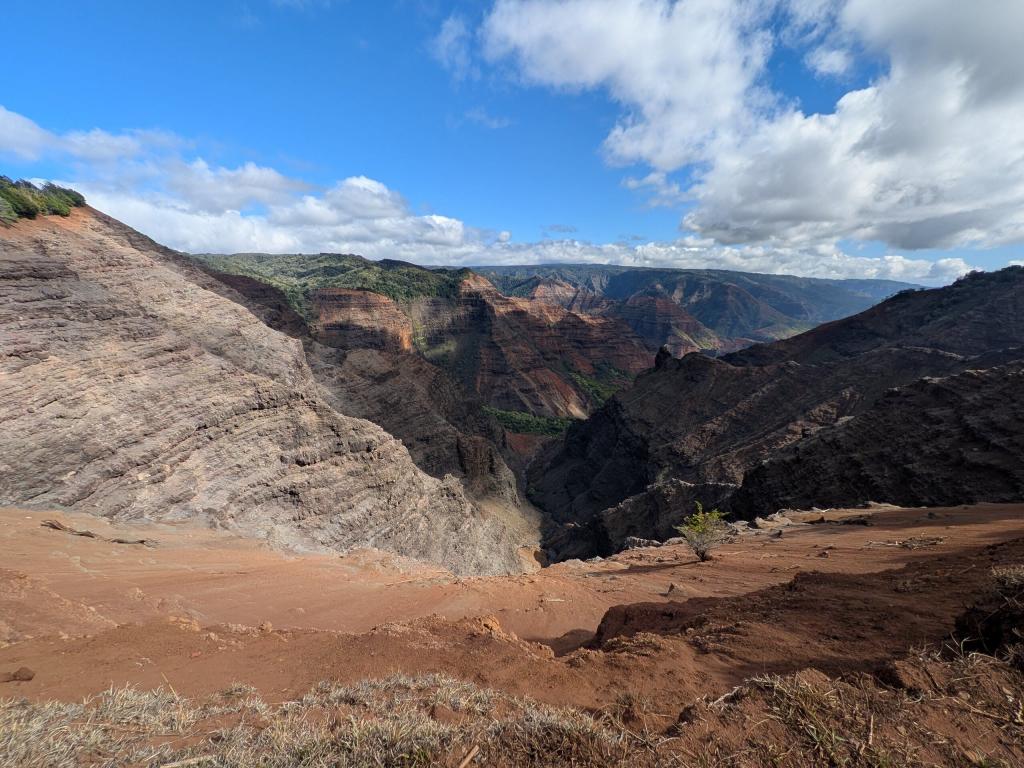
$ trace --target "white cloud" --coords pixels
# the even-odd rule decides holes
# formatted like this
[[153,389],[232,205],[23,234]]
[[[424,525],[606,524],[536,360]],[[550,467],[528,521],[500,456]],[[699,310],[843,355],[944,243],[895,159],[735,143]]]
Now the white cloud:
[[56,137],[39,127],[35,122],[19,114],[8,110],[0,105],[0,154],[8,154],[24,160],[35,160],[51,146]]
[[640,190],[648,192],[649,196],[648,202],[652,206],[675,207],[691,199],[689,195],[683,191],[678,183],[670,180],[665,172],[654,171],[642,178],[627,177],[623,181],[623,186],[631,190]]
[[98,129],[75,131],[59,134],[46,130],[27,117],[0,106],[0,157],[6,154],[24,160],[36,160],[45,155],[59,155],[91,163],[117,162],[136,157],[145,150],[149,152],[178,148],[184,143],[170,134],[157,131],[132,131],[120,134],[114,134]]
[[628,111],[604,142],[609,158],[617,162],[645,161],[662,172],[705,159],[714,140],[746,123],[753,107],[765,97],[756,86],[771,49],[771,40],[759,27],[770,6],[735,0],[688,0],[674,3],[662,0],[498,0],[483,25],[484,50],[490,59],[512,58],[526,81],[563,88],[606,88]]
[[252,162],[248,162],[237,168],[211,167],[201,157],[190,162],[170,163],[166,169],[166,185],[171,192],[188,201],[191,207],[203,211],[239,210],[254,204],[270,204],[288,200],[294,192],[308,189],[309,185],[295,179],[288,178],[272,168],[258,166]]
[[[78,177],[59,180],[84,192],[90,204],[171,247],[188,252],[343,252],[436,265],[538,263],[563,261],[651,266],[706,267],[830,277],[883,277],[933,283],[948,282],[970,268],[958,258],[933,262],[896,256],[873,258],[850,255],[830,245],[722,245],[709,238],[687,237],[671,242],[596,244],[564,237],[575,230],[566,224],[546,227],[564,239],[517,243],[509,231],[484,231],[449,216],[417,214],[400,194],[383,183],[364,176],[349,177],[320,190],[270,168],[249,162],[236,167],[219,166],[185,154],[190,145],[178,137],[158,132],[52,134],[16,113],[2,112],[0,119],[19,128],[18,134],[3,134],[7,152],[16,147],[27,157],[74,155]],[[640,188],[660,187],[665,195],[681,191],[661,173],[634,182]],[[106,149],[123,145],[124,157]]]
[[840,48],[834,48],[823,44],[809,52],[805,58],[807,65],[819,75],[828,76],[838,76],[846,73],[853,67],[853,57],[849,52]]
[[431,41],[430,52],[456,79],[460,80],[475,76],[477,72],[474,66],[471,48],[471,36],[469,28],[466,22],[461,16],[451,15],[443,23],[436,37]]
[[[688,167],[697,183],[687,193],[697,204],[683,222],[693,231],[722,243],[766,244],[786,248],[834,243],[843,238],[880,240],[905,249],[987,246],[1024,241],[1024,44],[1024,3],[991,0],[763,0],[497,0],[482,27],[488,57],[513,62],[524,81],[559,88],[601,88],[623,106],[623,116],[604,142],[611,161],[642,162],[661,174]],[[790,104],[787,95],[767,92],[764,74],[770,52],[779,44],[799,47],[812,71],[824,75],[849,74],[855,50],[865,51],[889,64],[877,81],[842,96],[831,114],[806,114]],[[655,203],[666,200],[657,175],[629,183],[653,188]]]
[[1007,263],[1007,266],[1019,266],[1024,267],[1024,260],[1012,260]]
[[934,262],[926,259],[911,259],[898,255],[875,257],[853,256],[833,247],[788,249],[762,246],[721,246],[712,241],[693,237],[685,237],[673,242],[650,242],[632,246],[621,244],[592,244],[575,240],[562,240],[523,244],[491,245],[484,254],[461,263],[490,264],[521,264],[563,262],[584,263],[611,263],[642,267],[711,268],[778,274],[790,274],[826,278],[878,278],[937,284],[949,283],[972,268],[959,258],[942,259]]

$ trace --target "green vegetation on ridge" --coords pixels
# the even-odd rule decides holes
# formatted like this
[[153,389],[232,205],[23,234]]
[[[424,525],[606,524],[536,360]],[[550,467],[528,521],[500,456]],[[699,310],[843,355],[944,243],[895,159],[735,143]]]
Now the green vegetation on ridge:
[[34,219],[41,214],[69,216],[71,208],[85,206],[85,197],[76,191],[49,183],[40,188],[26,180],[14,181],[5,176],[0,176],[0,224],[11,224],[20,218]]
[[558,436],[565,432],[575,420],[571,418],[562,418],[539,416],[524,412],[503,410],[484,405],[483,411],[492,416],[509,432],[524,434],[536,434],[550,436]]
[[587,396],[594,408],[599,408],[619,390],[629,385],[632,381],[632,376],[607,364],[599,363],[595,376],[588,376],[576,370],[570,370],[569,374],[576,387]]
[[316,255],[301,255],[235,254],[231,255],[203,254],[194,257],[207,266],[220,272],[250,277],[280,289],[293,309],[307,319],[312,319],[309,295],[314,291],[326,288],[340,288],[369,291],[386,296],[399,303],[406,303],[419,298],[456,296],[459,283],[472,273],[466,269],[429,269],[404,262],[388,260],[373,261],[354,255],[320,253]]

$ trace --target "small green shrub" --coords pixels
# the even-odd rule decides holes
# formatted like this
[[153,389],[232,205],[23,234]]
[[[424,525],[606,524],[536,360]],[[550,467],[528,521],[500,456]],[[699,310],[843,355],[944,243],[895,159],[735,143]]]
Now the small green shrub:
[[696,500],[696,512],[685,519],[676,529],[685,540],[696,556],[703,562],[711,559],[711,552],[727,539],[729,529],[723,519],[725,514],[717,510],[705,511],[701,502]]

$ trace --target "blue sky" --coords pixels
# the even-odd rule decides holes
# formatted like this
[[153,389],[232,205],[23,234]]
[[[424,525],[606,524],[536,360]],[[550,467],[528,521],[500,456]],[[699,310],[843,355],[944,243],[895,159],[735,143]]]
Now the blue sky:
[[[189,250],[345,250],[430,263],[480,263],[566,260],[723,267],[832,276],[881,276],[943,283],[970,266],[996,268],[1023,257],[1024,221],[1009,209],[1022,201],[1020,142],[1012,140],[980,170],[934,161],[992,140],[988,122],[1014,118],[1024,102],[1019,90],[1004,85],[995,106],[961,108],[948,134],[892,130],[892,141],[910,142],[884,154],[859,148],[895,120],[929,121],[929,114],[900,115],[901,90],[943,82],[939,58],[992,69],[990,78],[973,83],[948,80],[964,102],[1018,61],[999,59],[974,41],[949,41],[950,29],[930,21],[921,41],[899,39],[900,27],[935,15],[921,2],[921,19],[868,0],[682,0],[506,0],[471,2],[319,0],[151,3],[78,1],[5,8],[0,108],[0,169],[9,175],[63,180],[80,186],[99,207],[173,246]],[[872,105],[848,116],[836,105],[848,94],[871,94]],[[974,194],[1002,170],[1013,183],[982,200]],[[975,36],[992,48],[990,31]],[[975,24],[971,15],[948,24]]]

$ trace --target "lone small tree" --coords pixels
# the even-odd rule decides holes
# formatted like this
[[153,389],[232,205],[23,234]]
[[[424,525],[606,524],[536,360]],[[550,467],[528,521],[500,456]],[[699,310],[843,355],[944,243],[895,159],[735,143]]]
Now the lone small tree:
[[696,512],[685,519],[676,529],[687,542],[691,549],[701,562],[711,559],[711,552],[727,539],[728,529],[723,519],[724,514],[718,510],[705,511],[701,502],[696,500]]

